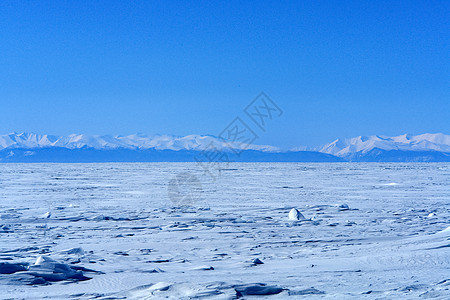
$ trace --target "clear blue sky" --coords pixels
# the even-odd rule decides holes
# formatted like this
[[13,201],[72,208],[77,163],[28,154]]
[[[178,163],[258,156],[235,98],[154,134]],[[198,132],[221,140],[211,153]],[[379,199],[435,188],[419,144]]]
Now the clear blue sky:
[[194,133],[217,135],[261,91],[265,91],[284,111],[284,116],[270,124],[258,142],[287,147],[322,144],[336,138],[375,134],[394,135],[405,133],[450,132],[450,54],[449,38],[450,1],[250,1],[241,3],[231,1],[0,1],[0,133],[25,131],[63,135],[71,133],[106,134],[127,134],[136,133],[185,135]]

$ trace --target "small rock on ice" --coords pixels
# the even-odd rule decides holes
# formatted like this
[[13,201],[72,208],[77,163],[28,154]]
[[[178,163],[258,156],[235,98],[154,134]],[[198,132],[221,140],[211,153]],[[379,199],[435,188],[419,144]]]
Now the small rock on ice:
[[292,208],[289,213],[288,218],[290,220],[303,220],[307,219],[295,208]]

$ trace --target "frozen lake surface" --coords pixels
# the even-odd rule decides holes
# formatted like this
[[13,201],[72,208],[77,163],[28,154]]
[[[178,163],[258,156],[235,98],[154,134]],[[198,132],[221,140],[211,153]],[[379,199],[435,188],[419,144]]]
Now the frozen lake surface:
[[[0,296],[4,299],[40,299],[44,298],[115,299],[227,299],[264,297],[268,299],[329,298],[345,299],[354,298],[413,299],[418,297],[449,299],[450,292],[450,163],[239,163],[227,165],[214,182],[194,163],[120,163],[116,164],[0,164]],[[173,186],[177,173],[191,176],[192,185]],[[177,190],[192,196],[192,201],[177,199]]]

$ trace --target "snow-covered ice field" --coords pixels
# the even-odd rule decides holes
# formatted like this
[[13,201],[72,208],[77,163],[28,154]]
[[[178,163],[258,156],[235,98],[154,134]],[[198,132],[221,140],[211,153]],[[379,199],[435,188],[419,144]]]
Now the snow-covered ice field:
[[[44,298],[99,299],[227,299],[264,297],[268,299],[329,298],[339,299],[360,298],[387,299],[450,298],[450,163],[238,163],[227,166],[214,183],[195,163],[119,163],[115,164],[0,164],[0,298],[5,299],[40,299]],[[179,173],[190,173],[201,181],[201,191],[191,207],[175,207],[167,194],[169,182]],[[294,211],[289,219],[291,208],[296,208],[304,217]]]

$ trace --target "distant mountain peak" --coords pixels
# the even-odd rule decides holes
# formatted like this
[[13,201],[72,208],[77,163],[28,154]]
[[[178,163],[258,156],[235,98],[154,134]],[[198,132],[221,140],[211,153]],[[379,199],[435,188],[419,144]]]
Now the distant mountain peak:
[[375,135],[371,136],[359,136],[354,138],[344,139],[338,139],[317,149],[320,152],[335,155],[341,157],[349,157],[356,154],[360,155],[376,149],[388,151],[394,150],[409,151],[435,151],[448,153],[450,150],[450,136],[442,133],[424,133],[426,134],[417,135],[405,134],[392,137]]
[[[439,159],[446,161],[450,159],[450,136],[442,133],[428,133],[417,135],[405,134],[391,137],[382,135],[362,136],[344,139],[337,139],[319,148],[297,147],[284,152],[279,148],[268,145],[251,145],[229,144],[217,137],[209,135],[201,135],[193,134],[185,136],[161,135],[148,135],[140,133],[129,135],[101,135],[71,134],[66,136],[44,135],[33,133],[22,132],[0,135],[0,151],[4,153],[17,150],[28,151],[47,150],[51,148],[70,150],[82,149],[103,150],[124,150],[139,151],[143,150],[200,151],[210,149],[212,144],[217,150],[230,150],[235,149],[250,150],[268,153],[297,153],[306,151],[319,152],[339,157],[346,160],[377,159],[394,159],[391,155],[396,155],[395,160],[409,161],[408,155],[414,157],[414,161],[427,161]],[[435,158],[429,157],[437,154]]]
[[[7,135],[0,135],[0,150],[9,149],[25,149],[48,148],[54,147],[72,149],[90,148],[99,150],[126,149],[145,150],[149,149],[162,150],[204,150],[213,143],[214,147],[222,149],[230,148],[238,148],[243,146],[236,143],[232,144],[227,143],[219,138],[208,135],[196,135],[194,134],[180,137],[168,135],[146,135],[141,133],[124,136],[122,135],[98,135],[72,134],[65,136],[42,135],[34,133],[11,133]],[[267,145],[245,145],[247,150],[256,150],[266,152],[279,152],[279,148]]]

